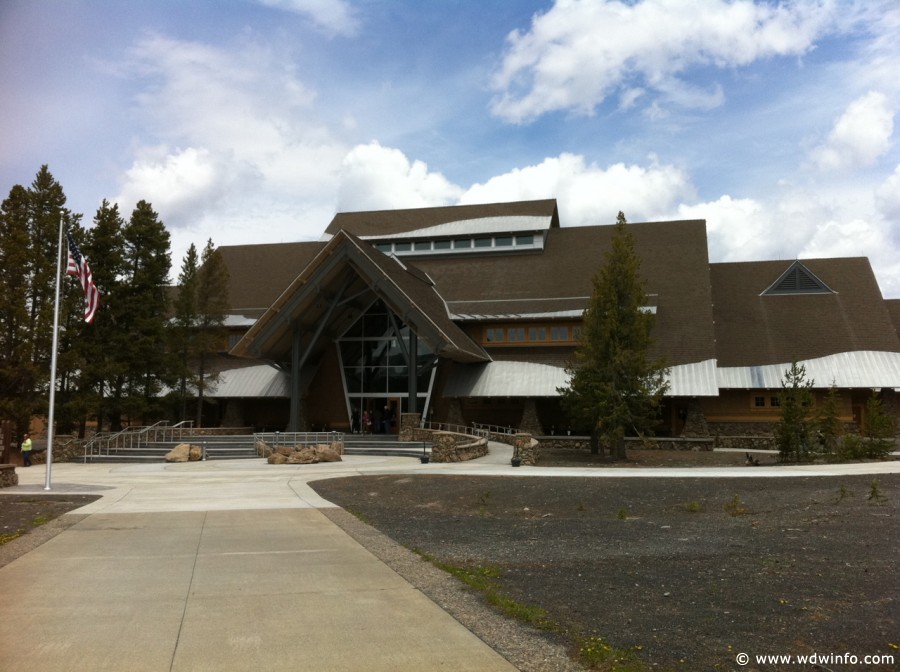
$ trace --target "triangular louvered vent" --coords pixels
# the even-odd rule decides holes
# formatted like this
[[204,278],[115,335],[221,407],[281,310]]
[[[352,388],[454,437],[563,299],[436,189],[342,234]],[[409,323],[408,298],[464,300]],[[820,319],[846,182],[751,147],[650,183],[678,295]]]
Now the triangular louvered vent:
[[807,294],[814,293],[833,293],[833,291],[804,265],[796,260],[769,288],[764,291],[763,295]]

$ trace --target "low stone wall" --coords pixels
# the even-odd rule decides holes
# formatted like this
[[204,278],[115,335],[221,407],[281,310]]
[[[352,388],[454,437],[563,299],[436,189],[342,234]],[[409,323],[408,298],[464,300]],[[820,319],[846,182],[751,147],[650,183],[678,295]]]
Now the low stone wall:
[[[653,437],[645,439],[634,437],[625,437],[626,449],[695,451],[699,452],[712,450],[714,446],[714,438],[701,437],[695,438],[685,437]],[[540,444],[547,449],[590,450],[590,437],[584,436],[557,436],[544,436],[539,438]]]
[[715,441],[716,447],[746,450],[778,450],[773,436],[757,435],[751,435],[749,436],[722,436],[716,437]]
[[429,439],[432,443],[432,449],[430,461],[440,463],[446,463],[466,461],[487,455],[488,451],[487,440],[483,438],[477,439],[467,435],[441,431],[432,431]]
[[15,465],[11,464],[0,464],[0,488],[17,486],[19,482],[18,475],[15,470]]

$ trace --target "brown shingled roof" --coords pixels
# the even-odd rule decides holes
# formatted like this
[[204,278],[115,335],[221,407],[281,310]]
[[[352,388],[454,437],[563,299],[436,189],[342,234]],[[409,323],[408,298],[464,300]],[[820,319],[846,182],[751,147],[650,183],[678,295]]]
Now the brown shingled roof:
[[[592,291],[592,278],[603,263],[612,237],[613,225],[550,229],[543,253],[514,253],[488,256],[422,257],[411,262],[428,272],[453,313],[506,314],[585,308]],[[648,304],[658,307],[654,335],[658,351],[666,354],[669,364],[697,362],[715,358],[715,350],[705,224],[703,220],[628,224],[637,252],[642,259],[641,272],[646,281]]]
[[766,261],[711,264],[710,271],[712,280],[718,359],[719,367],[764,365],[816,358],[838,353],[866,350],[900,352],[900,343],[868,260],[864,258],[840,258],[836,259],[804,259],[802,263],[835,293],[772,295],[760,295],[792,265],[793,261]]

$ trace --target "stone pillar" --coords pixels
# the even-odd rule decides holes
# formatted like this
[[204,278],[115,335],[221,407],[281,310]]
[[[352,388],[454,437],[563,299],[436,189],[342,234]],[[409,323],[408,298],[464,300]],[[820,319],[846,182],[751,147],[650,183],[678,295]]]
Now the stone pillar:
[[533,435],[543,435],[544,432],[539,420],[537,412],[535,399],[531,398],[526,398],[524,402],[524,406],[522,418],[519,425],[519,431]]
[[681,436],[687,438],[705,438],[710,436],[708,425],[704,414],[699,402],[695,400],[691,400],[688,405],[687,414]]
[[416,440],[416,430],[420,429],[421,421],[421,413],[402,413],[400,417],[400,426],[399,441],[412,441]]
[[521,464],[533,466],[537,464],[538,458],[538,442],[534,440],[530,433],[519,433],[515,435],[514,444],[514,459],[517,455]]

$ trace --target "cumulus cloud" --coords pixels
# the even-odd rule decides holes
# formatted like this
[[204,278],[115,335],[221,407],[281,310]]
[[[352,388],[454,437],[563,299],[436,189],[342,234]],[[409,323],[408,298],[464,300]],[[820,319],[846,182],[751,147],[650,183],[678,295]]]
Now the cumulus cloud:
[[258,0],[261,4],[271,7],[303,15],[312,20],[314,24],[324,31],[332,35],[353,36],[358,32],[359,22],[353,9],[345,0]]
[[423,161],[411,161],[398,149],[383,147],[376,141],[365,145],[360,145],[352,149],[343,160],[340,176],[338,210],[371,210],[441,206],[450,204],[460,196],[462,189],[448,181],[441,173],[431,172]]
[[123,175],[117,200],[125,209],[141,198],[151,201],[169,228],[199,229],[203,222],[217,221],[216,235],[224,239],[228,226],[240,227],[243,219],[270,230],[287,227],[294,232],[290,239],[317,237],[323,222],[288,222],[285,212],[333,211],[340,166],[350,146],[334,135],[313,105],[316,95],[287,63],[291,60],[275,47],[247,41],[232,47],[218,47],[151,34],[136,43],[120,74],[141,83],[133,114],[141,119],[145,135],[135,138],[133,164]]
[[900,165],[898,165],[891,176],[877,189],[875,194],[877,207],[879,211],[886,220],[898,223],[895,229],[895,234],[898,244],[900,244]]
[[826,142],[813,150],[811,156],[813,162],[820,170],[844,170],[870,166],[890,149],[894,112],[887,97],[882,92],[872,91],[851,103],[834,125]]
[[648,167],[618,163],[604,168],[592,163],[588,164],[583,156],[563,152],[560,156],[547,158],[539,164],[515,169],[469,188],[459,199],[462,204],[553,198],[558,198],[561,220],[565,226],[574,226],[614,222],[618,212],[623,210],[630,222],[653,219],[671,211],[680,199],[687,198],[693,194],[693,188],[687,175],[680,168],[670,165],[660,165],[653,159]]
[[589,114],[609,96],[618,94],[626,105],[634,104],[637,89],[657,94],[647,103],[650,110],[659,108],[660,102],[688,107],[710,108],[722,104],[725,95],[717,83],[708,88],[689,83],[683,75],[690,67],[703,66],[730,68],[746,65],[756,60],[774,56],[801,55],[810,50],[832,16],[830,3],[756,4],[747,0],[711,0],[701,3],[690,0],[647,0],[628,4],[613,0],[558,0],[549,11],[534,16],[528,32],[513,31],[507,38],[507,50],[491,84],[498,93],[492,104],[493,113],[511,122],[524,123],[552,110]]

